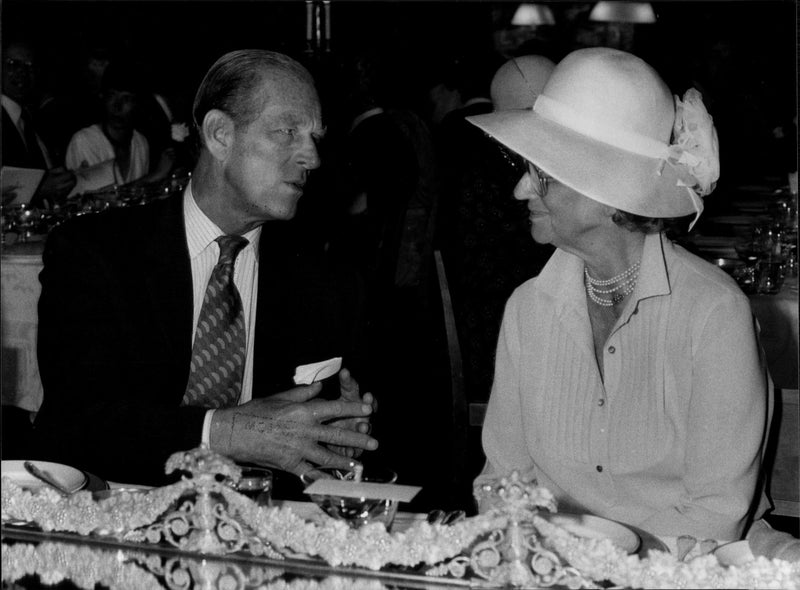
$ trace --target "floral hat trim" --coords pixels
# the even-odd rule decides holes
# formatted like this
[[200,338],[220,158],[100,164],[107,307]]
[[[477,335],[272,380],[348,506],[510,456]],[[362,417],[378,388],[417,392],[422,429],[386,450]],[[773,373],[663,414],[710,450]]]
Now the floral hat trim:
[[718,136],[711,117],[704,106],[700,92],[691,87],[684,95],[683,100],[675,95],[676,114],[673,129],[673,139],[669,149],[670,160],[687,167],[690,174],[698,183],[692,187],[700,196],[706,196],[713,191],[720,174]]
[[659,175],[666,163],[677,169],[680,180],[676,185],[685,187],[696,213],[692,227],[704,209],[702,198],[713,191],[720,174],[718,136],[711,117],[704,106],[700,92],[692,88],[685,92],[682,99],[675,95],[675,116],[671,145],[646,136],[608,125],[604,121],[588,117],[566,105],[545,95],[538,95],[533,110],[541,117],[602,143],[642,156],[663,161],[658,170]]
[[697,212],[690,228],[694,225],[703,209],[702,198],[713,192],[720,175],[718,135],[713,124],[713,119],[706,110],[701,93],[692,87],[685,92],[682,100],[676,95],[674,96],[676,113],[672,136],[672,142],[669,148],[669,162],[674,166],[684,168],[694,182],[691,186],[680,181],[678,185],[685,185]]

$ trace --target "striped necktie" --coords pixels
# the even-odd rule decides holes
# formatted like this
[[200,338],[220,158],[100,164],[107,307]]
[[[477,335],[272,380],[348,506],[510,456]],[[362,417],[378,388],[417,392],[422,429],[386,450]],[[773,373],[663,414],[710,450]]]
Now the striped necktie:
[[219,259],[210,277],[200,312],[193,345],[189,379],[182,405],[212,408],[228,407],[237,404],[241,392],[243,373],[246,355],[246,336],[243,310],[240,295],[233,281],[234,265],[237,254],[249,241],[236,235],[216,238],[220,248]]

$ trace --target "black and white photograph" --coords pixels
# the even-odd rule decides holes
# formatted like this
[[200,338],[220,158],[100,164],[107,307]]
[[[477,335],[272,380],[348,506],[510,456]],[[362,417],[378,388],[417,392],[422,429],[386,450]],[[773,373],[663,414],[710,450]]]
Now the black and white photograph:
[[0,522],[2,588],[373,590],[456,588],[800,588],[800,446],[797,140],[798,20],[796,0],[543,1],[479,0],[0,0],[2,119],[0,230]]

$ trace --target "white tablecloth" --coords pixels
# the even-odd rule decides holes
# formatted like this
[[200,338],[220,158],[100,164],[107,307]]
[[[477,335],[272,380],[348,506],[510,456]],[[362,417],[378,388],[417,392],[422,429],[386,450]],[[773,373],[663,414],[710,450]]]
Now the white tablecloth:
[[42,242],[19,245],[5,249],[0,261],[0,336],[2,344],[2,405],[12,405],[34,412],[38,410],[42,399],[42,388],[37,362],[36,349],[38,317],[37,306],[41,287],[38,278],[42,265],[41,256]]
[[798,332],[800,328],[800,299],[798,295],[798,279],[795,277],[785,283],[780,293],[773,295],[750,295],[751,306],[761,328],[761,341],[765,351],[771,375],[776,387],[783,389],[798,389]]

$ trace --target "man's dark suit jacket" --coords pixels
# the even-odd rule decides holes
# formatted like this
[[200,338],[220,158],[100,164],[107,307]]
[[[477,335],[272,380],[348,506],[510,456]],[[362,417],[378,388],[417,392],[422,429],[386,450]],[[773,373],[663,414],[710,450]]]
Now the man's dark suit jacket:
[[[170,453],[199,446],[205,409],[180,406],[188,378],[192,332],[192,283],[183,217],[182,194],[147,205],[82,216],[54,229],[48,237],[40,280],[38,356],[45,397],[35,425],[40,457],[73,465],[110,480],[154,484],[165,483],[164,464]],[[253,398],[291,389],[296,366],[340,356],[358,379],[363,361],[362,287],[357,275],[330,267],[320,254],[304,251],[290,221],[264,223],[260,243],[258,298],[254,349]]]
[[29,155],[28,150],[18,129],[5,109],[0,106],[0,111],[2,111],[2,150],[0,153],[0,162],[5,166],[12,166],[28,168],[41,168],[40,163],[33,161]]

